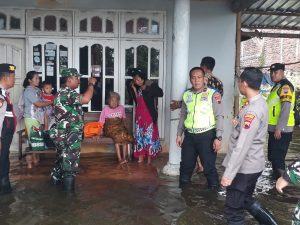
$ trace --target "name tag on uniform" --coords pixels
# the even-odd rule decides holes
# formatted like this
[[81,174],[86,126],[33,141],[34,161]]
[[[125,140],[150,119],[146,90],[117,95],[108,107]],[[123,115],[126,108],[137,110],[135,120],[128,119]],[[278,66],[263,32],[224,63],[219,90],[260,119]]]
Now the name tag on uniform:
[[193,101],[193,95],[191,94],[190,93],[187,97],[186,103],[189,103]]
[[208,95],[205,91],[205,93],[203,93],[201,97],[201,101],[207,101],[208,99]]

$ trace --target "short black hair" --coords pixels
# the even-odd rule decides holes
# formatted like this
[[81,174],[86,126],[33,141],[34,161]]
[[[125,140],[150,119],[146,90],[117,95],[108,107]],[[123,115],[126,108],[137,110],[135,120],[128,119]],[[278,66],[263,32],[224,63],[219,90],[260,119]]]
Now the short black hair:
[[53,86],[52,82],[48,80],[46,80],[42,82],[41,86],[42,88],[47,85],[49,85]]
[[258,68],[252,67],[246,67],[242,73],[241,72],[240,79],[242,82],[245,81],[251,89],[258,90],[260,90],[261,83],[263,78],[263,73]]
[[213,57],[207,56],[205,57],[203,57],[201,61],[200,66],[205,66],[210,70],[212,71],[214,69],[215,65],[215,59]]
[[189,75],[189,77],[190,79],[193,72],[194,71],[198,70],[202,71],[204,77],[205,75],[205,70],[204,72],[203,68],[199,67],[194,67],[190,70]]
[[133,77],[138,76],[143,80],[147,80],[147,75],[145,71],[143,69],[139,68],[129,68],[127,72],[128,76],[129,76]]

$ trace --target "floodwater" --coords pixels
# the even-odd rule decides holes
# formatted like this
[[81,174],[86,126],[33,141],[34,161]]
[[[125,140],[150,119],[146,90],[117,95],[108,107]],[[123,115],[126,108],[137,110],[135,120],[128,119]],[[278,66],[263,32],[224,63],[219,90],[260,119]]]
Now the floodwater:
[[[161,169],[166,163],[169,155],[163,154],[156,159],[151,166],[134,162],[130,162],[126,165],[121,166],[117,164],[114,154],[95,153],[82,155],[79,174],[76,179],[76,190],[74,194],[68,194],[61,191],[61,187],[52,185],[49,179],[49,173],[54,159],[50,157],[42,159],[41,163],[31,170],[26,169],[25,161],[18,161],[17,156],[11,155],[11,178],[13,191],[10,195],[0,196],[0,225],[215,225],[226,225],[223,214],[225,196],[210,192],[206,188],[206,182],[203,175],[193,174],[193,184],[183,191],[179,189],[177,177],[169,177],[160,173]],[[260,179],[256,191],[257,197],[263,205],[271,211],[277,219],[280,225],[291,225],[292,212],[300,194],[300,188],[288,187],[283,195],[278,194],[274,189],[274,182],[270,181],[271,171],[267,168]],[[300,146],[300,129],[294,132],[294,138],[287,159],[287,164],[297,157]],[[246,213],[246,225],[253,225],[258,224]],[[219,155],[217,164],[220,175],[222,171],[220,164],[225,155]]]

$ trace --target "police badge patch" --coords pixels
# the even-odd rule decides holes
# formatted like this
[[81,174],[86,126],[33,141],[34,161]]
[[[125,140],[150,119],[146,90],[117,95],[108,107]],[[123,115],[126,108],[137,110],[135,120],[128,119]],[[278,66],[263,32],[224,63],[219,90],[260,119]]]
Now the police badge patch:
[[218,93],[217,92],[214,96],[215,101],[219,104],[221,103],[221,95]]
[[252,122],[255,117],[255,115],[248,113],[244,115],[244,123],[243,128],[248,129],[249,129]]
[[188,94],[187,98],[186,102],[187,101],[186,103],[189,103],[193,101],[193,94],[191,93],[192,94]]

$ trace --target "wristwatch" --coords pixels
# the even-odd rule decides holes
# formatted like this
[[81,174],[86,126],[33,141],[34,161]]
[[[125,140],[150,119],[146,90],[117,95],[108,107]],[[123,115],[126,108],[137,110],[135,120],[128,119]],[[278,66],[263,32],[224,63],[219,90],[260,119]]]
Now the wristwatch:
[[219,139],[217,140],[222,141],[222,136],[218,136],[214,139]]

